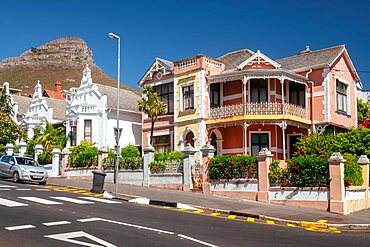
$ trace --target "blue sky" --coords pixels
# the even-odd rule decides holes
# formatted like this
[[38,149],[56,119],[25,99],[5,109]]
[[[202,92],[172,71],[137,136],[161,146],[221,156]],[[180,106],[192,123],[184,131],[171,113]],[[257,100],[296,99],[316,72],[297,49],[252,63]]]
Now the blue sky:
[[108,38],[107,32],[115,32],[122,37],[122,81],[129,86],[137,89],[137,82],[157,56],[173,61],[199,54],[203,54],[213,57],[218,57],[230,51],[246,48],[256,51],[258,49],[271,58],[276,59],[296,54],[307,45],[314,50],[341,44],[345,44],[366,89],[370,89],[370,1],[345,1],[341,0],[311,1],[292,0],[276,1],[219,0],[201,1],[182,1],[160,0],[156,1],[70,0],[56,1],[36,0],[30,1],[0,0],[0,60],[19,55],[32,47],[36,47],[54,39],[73,36],[83,38],[92,50],[97,64],[111,77],[116,78],[116,42]]

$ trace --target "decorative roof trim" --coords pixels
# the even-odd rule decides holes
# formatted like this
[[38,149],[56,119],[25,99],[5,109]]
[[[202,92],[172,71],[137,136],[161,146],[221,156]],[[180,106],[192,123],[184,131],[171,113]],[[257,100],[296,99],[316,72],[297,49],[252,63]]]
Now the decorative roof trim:
[[345,54],[345,55],[348,59],[352,68],[353,69],[348,72],[353,72],[354,75],[356,79],[356,82],[358,82],[362,85],[360,78],[354,65],[351,59],[345,46],[344,45],[342,50],[338,55],[329,65],[331,67],[339,58],[344,52]]
[[282,66],[270,58],[268,57],[258,50],[257,52],[243,62],[239,65],[236,67],[240,70],[243,69],[246,65],[252,62],[257,58],[258,59],[258,63],[260,63],[260,60],[261,58],[267,62],[273,65],[273,66],[278,69]]
[[164,61],[168,62],[169,63],[173,63],[171,62],[160,58],[156,58],[152,65],[150,67],[143,76],[138,83],[139,86],[141,87],[148,78],[151,79],[153,78],[153,74],[161,69],[165,70],[164,71],[164,74],[169,74],[173,73],[173,66],[172,68],[167,65]]

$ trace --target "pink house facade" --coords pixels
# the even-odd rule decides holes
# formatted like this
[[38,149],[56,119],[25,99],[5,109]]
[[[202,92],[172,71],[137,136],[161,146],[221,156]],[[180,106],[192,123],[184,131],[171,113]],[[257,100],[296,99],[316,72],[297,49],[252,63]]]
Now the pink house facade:
[[[163,150],[181,150],[188,144],[192,145],[197,151],[209,141],[215,146],[218,155],[239,154],[257,155],[262,148],[268,148],[277,159],[289,159],[294,152],[294,145],[300,136],[318,132],[328,131],[334,133],[345,131],[352,127],[357,127],[356,88],[360,83],[360,79],[344,45],[313,51],[307,48],[296,55],[276,60],[271,59],[260,51],[255,52],[245,49],[228,53],[216,59],[201,55],[173,62],[157,58],[139,82],[140,87],[152,86],[167,105],[167,113],[159,118],[155,125],[153,146]],[[150,124],[144,118],[143,131],[143,146],[149,144]]]

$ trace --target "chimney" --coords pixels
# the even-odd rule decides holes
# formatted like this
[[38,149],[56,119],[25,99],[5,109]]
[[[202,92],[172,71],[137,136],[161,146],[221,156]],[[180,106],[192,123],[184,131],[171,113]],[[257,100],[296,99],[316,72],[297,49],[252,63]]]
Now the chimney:
[[308,45],[306,45],[305,48],[305,50],[300,51],[299,54],[303,54],[311,52],[311,51]]
[[58,79],[55,83],[55,90],[56,92],[60,92],[62,89],[61,83]]

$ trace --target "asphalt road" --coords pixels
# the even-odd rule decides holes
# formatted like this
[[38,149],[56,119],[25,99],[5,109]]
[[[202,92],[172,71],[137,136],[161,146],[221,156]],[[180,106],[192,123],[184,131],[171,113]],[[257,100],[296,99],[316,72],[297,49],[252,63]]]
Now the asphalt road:
[[127,202],[104,199],[106,201],[95,201],[103,198],[77,193],[58,191],[28,184],[14,184],[8,181],[0,180],[0,246],[115,246],[370,246],[370,233],[364,232],[322,232],[308,231],[303,228],[264,224],[257,222],[252,223],[242,219],[228,219],[224,217],[214,217],[195,213],[191,211],[182,211],[175,209],[142,205]]

